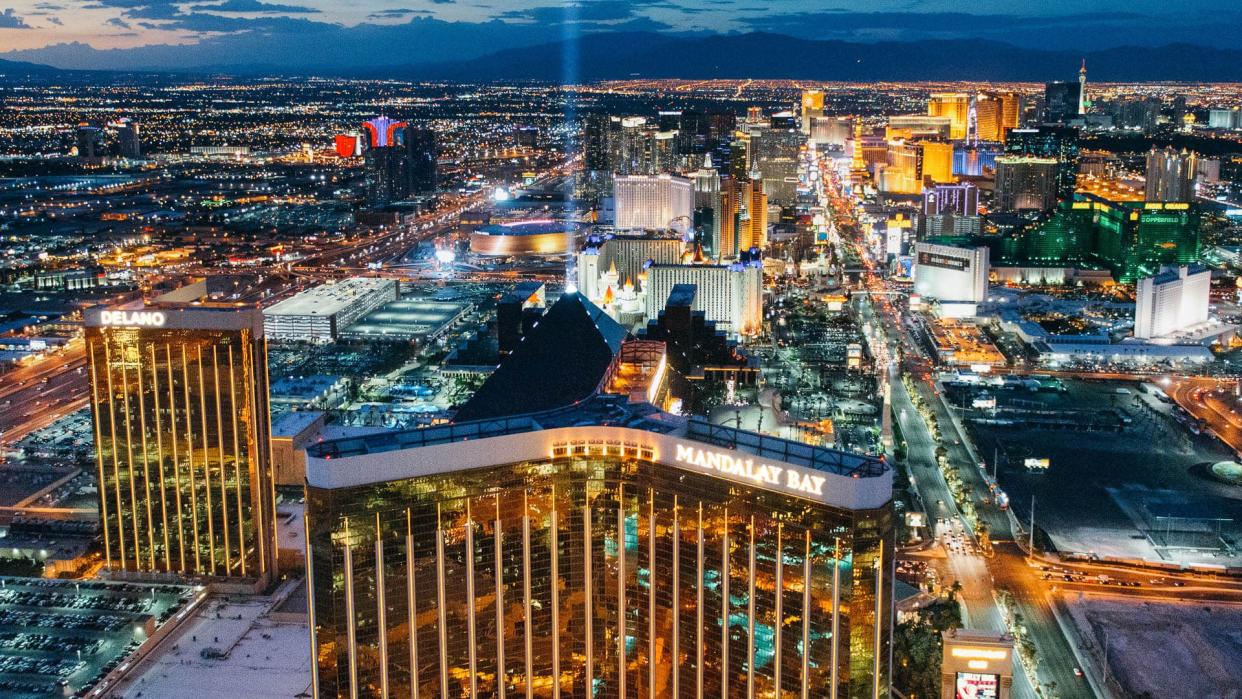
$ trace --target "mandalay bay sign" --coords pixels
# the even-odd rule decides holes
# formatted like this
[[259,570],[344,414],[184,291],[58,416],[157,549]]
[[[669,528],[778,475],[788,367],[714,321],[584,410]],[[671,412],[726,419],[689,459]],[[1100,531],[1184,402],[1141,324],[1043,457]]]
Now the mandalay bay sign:
[[827,479],[823,476],[803,472],[801,469],[758,462],[751,458],[743,458],[724,453],[681,444],[676,444],[675,461],[695,466],[705,470],[712,470],[729,477],[746,480],[762,485],[782,487],[809,495],[822,496],[823,486]]

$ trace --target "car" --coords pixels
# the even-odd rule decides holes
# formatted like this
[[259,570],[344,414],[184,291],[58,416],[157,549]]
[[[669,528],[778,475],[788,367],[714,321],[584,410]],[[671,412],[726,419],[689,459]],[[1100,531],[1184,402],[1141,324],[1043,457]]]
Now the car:
[[1079,667],[1075,667],[1074,666],[1073,671],[1076,677],[1082,678],[1084,675],[1083,671]]

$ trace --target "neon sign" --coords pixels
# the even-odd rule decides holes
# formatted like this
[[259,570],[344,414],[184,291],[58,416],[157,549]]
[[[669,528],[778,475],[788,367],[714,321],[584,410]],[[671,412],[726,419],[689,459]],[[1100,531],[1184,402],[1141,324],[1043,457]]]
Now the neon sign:
[[155,311],[100,311],[100,324],[106,326],[145,327],[161,327],[165,325],[166,317],[163,312]]
[[762,463],[755,463],[754,459],[735,457],[725,453],[709,451],[699,448],[678,444],[676,448],[675,458],[677,462],[694,465],[707,470],[714,470],[724,475],[749,480],[762,485],[782,486],[798,492],[819,496],[823,496],[822,489],[827,479],[822,476],[807,474],[792,468]]

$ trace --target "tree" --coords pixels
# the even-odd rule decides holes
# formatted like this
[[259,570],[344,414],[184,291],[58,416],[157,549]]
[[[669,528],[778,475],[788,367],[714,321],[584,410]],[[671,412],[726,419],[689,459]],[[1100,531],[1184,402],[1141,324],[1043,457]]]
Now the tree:
[[893,679],[894,685],[910,696],[923,697],[934,697],[939,695],[940,675],[942,656],[942,632],[962,626],[959,606],[952,602],[938,602],[919,611],[917,617],[898,624],[893,636],[893,652],[894,656]]

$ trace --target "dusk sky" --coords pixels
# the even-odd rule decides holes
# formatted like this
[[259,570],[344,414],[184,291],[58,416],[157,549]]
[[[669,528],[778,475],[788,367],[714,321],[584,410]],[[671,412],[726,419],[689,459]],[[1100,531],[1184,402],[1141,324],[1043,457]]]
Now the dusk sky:
[[[1242,44],[1242,11],[1234,0],[1013,0],[968,4],[953,0],[862,0],[848,4],[835,0],[593,0],[561,4],[547,0],[281,0],[199,0],[0,0],[0,56],[83,68],[98,63],[115,67],[157,66],[164,61],[206,65],[252,51],[256,60],[280,60],[262,55],[274,35],[284,37],[287,51],[303,46],[331,47],[326,61],[361,62],[368,50],[406,62],[455,60],[477,56],[486,49],[528,45],[557,39],[567,17],[585,32],[617,30],[686,33],[769,31],[806,38],[857,41],[984,38],[1034,47],[1071,49],[1184,42],[1220,47]],[[185,46],[178,55],[163,48],[175,45]],[[96,51],[139,47],[138,51]]]

